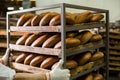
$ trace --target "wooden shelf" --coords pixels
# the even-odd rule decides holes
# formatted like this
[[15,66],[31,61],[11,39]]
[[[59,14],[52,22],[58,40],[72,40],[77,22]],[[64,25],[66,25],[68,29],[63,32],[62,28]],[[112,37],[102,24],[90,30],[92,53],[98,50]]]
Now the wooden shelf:
[[110,61],[109,65],[114,66],[120,66],[120,64],[116,63],[111,63]]
[[120,71],[120,67],[118,68],[113,67],[109,67],[109,70],[114,71]]
[[32,73],[46,73],[51,71],[49,70],[40,68],[27,65],[26,65],[19,63],[11,62],[11,68],[15,69],[15,70],[27,72]]
[[7,48],[7,46],[6,42],[0,42],[0,48]]
[[109,59],[111,60],[115,60],[120,61],[120,57],[113,57],[111,55]]

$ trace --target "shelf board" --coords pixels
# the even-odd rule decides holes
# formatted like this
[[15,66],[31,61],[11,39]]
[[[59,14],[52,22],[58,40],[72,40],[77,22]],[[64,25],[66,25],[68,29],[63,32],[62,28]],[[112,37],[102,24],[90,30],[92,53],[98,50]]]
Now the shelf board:
[[104,42],[102,41],[98,42],[94,43],[96,42],[92,43],[90,43],[83,45],[78,46],[78,47],[67,49],[66,54],[67,52],[67,56],[71,56],[77,54],[87,51],[88,51],[100,48],[105,46],[106,45],[102,43]]
[[116,36],[112,35],[109,35],[109,38],[113,39],[117,39],[120,40],[120,35],[114,35]]
[[119,68],[113,67],[109,67],[109,70],[114,71],[120,71],[120,66]]
[[120,42],[109,42],[109,44],[120,45]]
[[116,63],[111,63],[110,61],[109,65],[114,66],[119,66],[120,68],[120,64]]
[[81,73],[79,73],[76,75],[71,77],[71,80],[75,79],[79,77],[89,73],[95,70],[97,70],[105,66],[105,63],[102,64],[98,66],[96,66],[89,70],[87,70]]
[[12,50],[26,52],[31,52],[35,53],[40,54],[52,55],[59,56],[61,53],[61,49],[56,49],[48,48],[34,47],[21,45],[10,44],[10,47]]
[[6,42],[0,42],[0,48],[7,48],[7,46]]
[[[61,26],[60,25],[58,26],[29,26],[25,27],[21,26],[11,26],[10,29],[12,31],[17,31],[28,32],[32,32],[30,31],[35,32],[61,32],[62,30],[61,31]],[[105,24],[103,23],[85,23],[83,24],[77,24],[68,26],[67,24],[66,29],[66,31],[73,31],[82,29],[86,29],[91,28],[89,29],[94,28],[95,28],[103,26],[105,26]]]
[[110,46],[109,49],[120,50],[120,47],[114,47]]
[[111,52],[108,54],[112,55],[116,55],[120,56],[120,51],[119,53],[117,52],[111,53],[113,52]]
[[109,59],[112,60],[120,61],[120,57],[116,56],[118,57],[111,57],[110,55]]
[[19,63],[11,62],[11,65],[10,65],[13,69],[26,72],[33,73],[46,73],[51,71],[49,70],[40,68],[27,65],[26,65]]

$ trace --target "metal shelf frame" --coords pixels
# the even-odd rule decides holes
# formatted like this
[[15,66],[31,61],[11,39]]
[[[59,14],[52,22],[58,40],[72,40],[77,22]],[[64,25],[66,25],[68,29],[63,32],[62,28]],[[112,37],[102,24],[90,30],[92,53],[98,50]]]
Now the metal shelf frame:
[[[106,18],[105,22],[105,26],[106,32],[105,31],[106,36],[105,41],[106,41],[105,46],[105,54],[106,52],[105,56],[106,62],[105,61],[106,65],[105,63],[106,69],[106,75],[105,80],[110,80],[108,79],[109,73],[109,69],[108,71],[109,65],[109,53],[108,55],[109,51],[109,26],[108,28],[109,24],[109,11],[107,10],[95,8],[88,7],[76,5],[69,4],[63,3],[59,3],[61,4],[57,4],[45,6],[37,7],[23,10],[19,10],[8,12],[7,11],[6,20],[7,20],[6,23],[7,29],[6,27],[7,31],[7,48],[10,48],[10,31],[11,33],[10,26],[10,21],[9,23],[10,19],[10,15],[18,14],[23,13],[35,11],[42,10],[46,10],[51,9],[60,8],[61,12],[60,10],[61,14],[61,34],[62,48],[61,47],[62,53],[62,58],[65,64],[66,62],[66,53],[65,55],[66,51],[66,45],[65,41],[66,37],[66,32],[67,30],[65,26],[66,26],[66,21],[65,16],[66,8],[71,8],[75,9],[88,10],[93,11],[99,13],[105,13],[105,17],[106,15],[105,20]],[[64,63],[63,67],[65,68],[66,66]],[[79,27],[78,29],[80,29]],[[70,30],[72,30],[71,28]]]

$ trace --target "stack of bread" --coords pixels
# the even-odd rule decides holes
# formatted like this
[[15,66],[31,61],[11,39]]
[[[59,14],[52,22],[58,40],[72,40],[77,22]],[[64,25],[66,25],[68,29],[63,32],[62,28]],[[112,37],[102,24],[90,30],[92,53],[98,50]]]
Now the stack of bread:
[[[28,13],[24,14],[19,18],[17,22],[17,26],[56,26],[61,24],[61,14],[56,12],[43,12],[45,13],[36,14]],[[67,25],[71,25],[85,23],[94,22],[98,22],[105,17],[104,16],[104,15],[100,13],[93,13],[89,11],[84,11],[84,12],[77,14],[79,13],[73,13],[67,12],[65,16],[66,22]]]

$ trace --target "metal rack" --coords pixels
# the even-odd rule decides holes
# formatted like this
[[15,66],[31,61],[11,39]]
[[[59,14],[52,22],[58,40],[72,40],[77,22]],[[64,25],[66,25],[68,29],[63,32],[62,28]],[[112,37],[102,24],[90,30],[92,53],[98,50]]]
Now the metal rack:
[[[45,31],[52,32],[61,32],[61,37],[62,45],[61,49],[53,49],[55,50],[50,49],[54,54],[57,51],[60,53],[56,55],[60,57],[63,59],[64,63],[63,67],[65,68],[66,67],[65,62],[66,64],[66,57],[69,56],[81,53],[82,52],[87,51],[92,49],[96,49],[101,47],[105,47],[105,54],[106,52],[105,56],[106,62],[103,64],[97,67],[92,68],[92,69],[79,74],[80,75],[77,75],[70,78],[73,79],[74,79],[78,77],[93,71],[100,68],[104,66],[106,71],[104,72],[106,72],[105,77],[106,75],[105,80],[110,80],[108,79],[109,73],[108,67],[109,59],[109,53],[108,55],[109,51],[108,47],[109,45],[109,26],[108,28],[109,24],[109,12],[108,10],[93,8],[82,6],[69,4],[63,3],[59,3],[61,4],[56,4],[52,5],[39,7],[22,10],[19,10],[15,11],[7,12],[7,17],[6,15],[7,20],[7,24],[6,22],[7,28],[6,27],[7,31],[7,48],[10,48],[12,50],[16,50],[20,51],[23,50],[27,52],[29,52],[28,49],[32,49],[34,53],[37,53],[37,49],[39,49],[41,52],[43,48],[32,47],[26,46],[27,48],[26,50],[22,48],[25,48],[25,46],[16,45],[12,44],[10,44],[10,32],[13,31],[21,31],[25,32],[25,31],[29,32],[33,31],[38,32],[47,32]],[[33,27],[23,27],[17,26],[19,27],[12,26],[11,27],[9,22],[10,18],[10,15],[18,14],[28,12],[36,11],[41,10],[45,10],[52,9],[54,8],[60,8],[61,16],[61,26],[48,26],[43,28],[42,26],[40,27],[35,26]],[[99,44],[95,46],[93,46],[87,49],[79,49],[72,52],[70,53],[76,53],[74,54],[66,55],[68,54],[66,54],[68,50],[66,49],[66,45],[65,41],[66,37],[66,32],[71,31],[83,29],[89,29],[98,27],[96,28],[98,28],[102,26],[105,26],[106,32],[105,31],[106,36],[105,41],[106,41],[105,44]],[[94,11],[98,13],[105,13],[106,18],[105,23],[95,24],[76,25],[75,24],[73,28],[72,26],[67,27],[66,25],[66,21],[65,16],[66,8],[70,8],[77,9],[87,10]],[[45,51],[49,48],[44,48],[44,51]],[[43,52],[43,54],[46,53],[46,52]],[[21,47],[22,49],[19,48]],[[60,54],[61,52],[61,56]],[[51,53],[50,55],[52,55]]]

